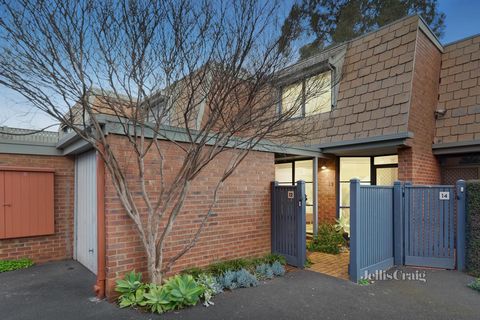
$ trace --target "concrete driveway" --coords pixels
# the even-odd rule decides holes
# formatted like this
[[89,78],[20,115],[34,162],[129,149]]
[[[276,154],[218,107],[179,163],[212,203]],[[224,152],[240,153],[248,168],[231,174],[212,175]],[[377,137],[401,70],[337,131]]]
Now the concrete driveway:
[[[5,320],[33,319],[37,320],[56,319],[195,319],[386,319],[480,319],[480,294],[466,287],[473,278],[455,271],[426,270],[426,282],[414,281],[379,281],[369,286],[361,286],[339,279],[308,271],[295,271],[255,288],[237,290],[219,295],[215,299],[215,306],[208,308],[200,306],[160,316],[142,313],[134,310],[120,310],[115,305],[104,301],[97,302],[92,299],[91,285],[95,277],[79,264],[73,261],[67,261],[41,265],[28,269],[0,274],[0,319]],[[415,269],[402,268],[403,272],[415,271]]]

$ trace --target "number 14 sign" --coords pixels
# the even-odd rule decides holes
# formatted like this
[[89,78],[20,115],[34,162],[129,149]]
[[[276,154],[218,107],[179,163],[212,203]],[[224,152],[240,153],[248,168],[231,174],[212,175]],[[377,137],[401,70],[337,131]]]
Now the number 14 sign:
[[439,192],[439,199],[442,200],[450,200],[450,192]]

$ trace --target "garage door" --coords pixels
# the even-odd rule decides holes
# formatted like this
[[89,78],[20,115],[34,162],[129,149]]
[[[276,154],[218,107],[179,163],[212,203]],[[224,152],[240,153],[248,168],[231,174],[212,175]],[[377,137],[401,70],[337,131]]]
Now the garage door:
[[90,151],[76,156],[75,177],[76,181],[75,186],[75,240],[75,255],[76,259],[96,275],[97,271],[97,205],[96,182],[96,151]]

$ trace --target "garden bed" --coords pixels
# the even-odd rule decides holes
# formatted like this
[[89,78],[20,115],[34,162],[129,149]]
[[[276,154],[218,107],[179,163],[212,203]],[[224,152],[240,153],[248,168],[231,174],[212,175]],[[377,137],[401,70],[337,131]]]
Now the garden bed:
[[123,308],[129,307],[157,313],[161,313],[176,310],[195,305],[201,302],[207,307],[213,305],[213,297],[227,290],[259,286],[260,281],[272,279],[285,274],[285,258],[279,255],[269,254],[262,258],[238,259],[215,263],[205,268],[193,268],[187,269],[175,276],[168,279],[161,285],[152,284],[142,282],[142,274],[133,271],[126,275],[124,279],[117,281],[116,291],[120,293],[118,300],[119,306]]

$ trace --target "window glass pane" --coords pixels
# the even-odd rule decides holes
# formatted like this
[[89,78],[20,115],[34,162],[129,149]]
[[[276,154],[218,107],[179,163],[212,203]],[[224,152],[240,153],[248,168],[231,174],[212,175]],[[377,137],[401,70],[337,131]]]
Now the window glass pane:
[[370,172],[370,157],[341,157],[340,160],[340,181],[348,181],[353,178],[359,178],[362,182],[367,182],[371,181]]
[[375,165],[390,164],[398,164],[398,155],[392,155],[388,156],[379,156],[374,158],[374,163]]
[[306,182],[312,182],[313,180],[313,160],[304,160],[300,161],[295,161],[295,181],[302,180]]
[[313,183],[306,183],[305,186],[305,192],[307,197],[307,201],[306,202],[307,206],[309,205],[313,205]]
[[305,83],[305,101],[306,99],[305,108],[305,113],[307,116],[324,112],[327,112],[331,110],[331,72],[330,71],[308,78]]
[[398,168],[394,167],[396,168],[377,168],[376,171],[376,184],[379,185],[388,185],[386,186],[393,185],[393,184],[395,180],[398,180]]
[[293,109],[295,110],[295,113],[291,116],[296,117],[302,116],[302,86],[303,88],[302,82],[299,82],[282,88],[282,103],[281,101],[282,109],[282,113],[285,113]]
[[[341,219],[346,219],[346,221],[350,221],[350,209],[348,208],[340,208],[339,212],[340,218]],[[348,230],[344,230],[348,233],[350,232],[350,228],[348,227],[345,228]]]
[[292,176],[292,163],[282,163],[278,164],[275,164],[275,179],[277,182],[285,184],[285,183],[292,184],[293,181]]
[[340,183],[340,206],[347,206],[347,208],[350,204],[350,183],[348,182],[342,182],[344,183]]

